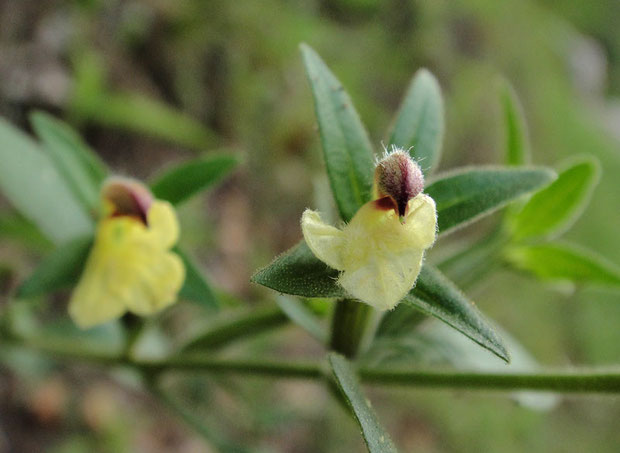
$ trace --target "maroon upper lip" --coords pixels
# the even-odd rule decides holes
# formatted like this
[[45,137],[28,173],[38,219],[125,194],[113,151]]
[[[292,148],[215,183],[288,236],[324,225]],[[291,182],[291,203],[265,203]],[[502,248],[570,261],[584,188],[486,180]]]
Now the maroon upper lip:
[[110,181],[105,184],[102,190],[102,195],[111,202],[114,208],[111,216],[130,216],[138,218],[146,225],[147,223],[147,213],[153,198],[150,192],[138,182],[118,178]]

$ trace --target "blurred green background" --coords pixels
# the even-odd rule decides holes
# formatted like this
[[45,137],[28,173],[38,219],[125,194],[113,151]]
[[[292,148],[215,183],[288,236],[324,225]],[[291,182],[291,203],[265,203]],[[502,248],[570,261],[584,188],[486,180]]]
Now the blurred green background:
[[[312,188],[319,186],[323,170],[311,96],[298,51],[300,41],[312,45],[348,89],[378,148],[412,74],[422,66],[435,73],[445,93],[446,131],[441,170],[472,164],[496,164],[502,161],[503,131],[495,83],[500,74],[512,82],[521,98],[530,130],[534,163],[555,166],[572,154],[593,153],[602,163],[603,174],[588,210],[566,237],[620,263],[620,187],[620,1],[553,1],[275,0],[177,0],[0,0],[0,115],[28,131],[27,114],[33,109],[44,109],[70,122],[118,173],[146,179],[168,164],[208,150],[229,149],[244,156],[243,168],[207,196],[196,199],[180,210],[184,245],[205,268],[219,290],[252,303],[274,296],[248,283],[251,273],[300,239],[299,218],[304,208],[315,205]],[[210,451],[201,438],[132,385],[131,377],[84,367],[70,367],[23,353],[0,366],[0,452]],[[619,451],[620,398],[615,397],[568,397],[550,412],[533,412],[498,394],[411,390],[372,390],[374,406],[402,451],[430,452]],[[363,451],[357,429],[320,385],[233,378],[224,385],[216,378],[193,376],[175,381],[194,410],[218,433],[251,451],[274,452]],[[551,365],[603,365],[620,363],[620,295],[600,290],[547,286],[501,269],[468,293],[481,309],[519,339],[541,363]],[[0,304],[51,247],[0,197]],[[234,348],[300,357],[319,354],[321,348],[293,327]],[[428,257],[431,261],[451,246],[482,235],[480,223],[449,237]],[[63,313],[65,300],[61,294],[51,308]]]

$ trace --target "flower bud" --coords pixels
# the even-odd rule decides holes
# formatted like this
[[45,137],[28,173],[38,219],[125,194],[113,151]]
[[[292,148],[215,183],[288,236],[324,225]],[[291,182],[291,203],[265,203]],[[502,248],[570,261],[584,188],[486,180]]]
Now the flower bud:
[[377,163],[374,178],[374,194],[377,206],[387,209],[393,209],[402,221],[407,217],[407,211],[408,201],[422,192],[424,185],[424,180],[422,172],[418,164],[410,157],[409,153],[393,145],[391,152],[389,152]]
[[113,217],[120,216],[131,216],[136,217],[142,220],[145,225],[147,222],[147,214],[153,200],[153,196],[147,187],[138,181],[129,178],[117,177],[107,179],[102,189],[102,196],[105,201],[110,212],[104,213]]

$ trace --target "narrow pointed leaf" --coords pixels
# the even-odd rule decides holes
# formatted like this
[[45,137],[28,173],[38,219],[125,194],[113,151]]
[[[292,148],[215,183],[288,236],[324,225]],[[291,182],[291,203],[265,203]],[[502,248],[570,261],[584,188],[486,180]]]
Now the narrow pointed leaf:
[[36,226],[18,213],[6,213],[0,216],[0,235],[3,239],[16,241],[28,246],[30,250],[41,251],[48,251],[54,248],[52,244],[41,232]]
[[510,362],[510,356],[502,340],[497,334],[492,326],[470,300],[448,279],[436,269],[426,263],[422,269],[415,286],[405,298],[403,302],[423,312],[439,319],[465,335],[481,346],[487,349],[506,362]]
[[223,346],[234,340],[235,341],[250,336],[254,336],[262,332],[271,330],[277,327],[290,324],[286,315],[277,307],[269,306],[267,307],[253,307],[249,310],[243,310],[240,312],[231,314],[228,310],[210,322],[202,329],[186,340],[180,347],[181,350],[188,351],[197,351],[201,350],[212,349]]
[[315,108],[328,176],[341,217],[346,221],[350,220],[360,207],[370,199],[374,167],[372,147],[366,131],[356,111],[350,98],[338,80],[327,67],[315,51],[306,45],[302,45],[301,50],[309,82],[310,82],[315,103]]
[[216,139],[213,132],[197,120],[177,109],[160,101],[144,96],[131,93],[104,93],[102,97],[103,102],[93,103],[87,113],[88,118],[101,124],[133,131],[162,139],[169,142],[196,149],[206,149],[212,146]]
[[17,291],[17,296],[21,298],[40,296],[57,290],[70,287],[76,284],[80,276],[85,264],[93,242],[93,237],[85,237],[73,240],[59,247],[46,257],[42,261],[34,271],[20,286]]
[[425,175],[431,172],[439,162],[444,132],[444,110],[441,89],[435,77],[427,69],[419,69],[411,81],[404,99],[396,118],[393,129],[388,143],[408,150],[414,159],[418,161]]
[[553,280],[568,281],[578,284],[589,284],[620,288],[620,267],[594,252],[569,244],[544,244],[532,246],[517,246],[509,248],[505,253],[506,260],[518,269],[530,272],[544,280]]
[[325,344],[328,339],[328,333],[326,327],[304,303],[298,299],[282,295],[276,296],[276,302],[280,308],[286,315],[291,320],[305,330],[312,336],[320,342]]
[[291,249],[278,257],[269,265],[254,274],[251,281],[283,293],[307,297],[340,297],[345,295],[343,289],[337,284],[338,272],[316,258],[305,242],[301,242]]
[[[418,329],[409,329],[401,331],[399,336],[390,335],[377,338],[363,360],[366,362],[372,359],[373,367],[379,368],[409,366],[414,363],[419,367],[444,367],[448,365],[461,370],[488,372],[529,373],[541,371],[541,366],[531,354],[513,337],[509,333],[497,326],[493,326],[504,340],[511,353],[511,362],[507,364],[492,354],[478,346],[446,324],[438,322],[431,322]],[[512,397],[522,405],[534,410],[550,410],[559,402],[558,396],[550,393],[534,392],[515,392]],[[418,312],[410,307],[399,305],[412,312]]]
[[38,226],[42,233],[55,243],[60,244],[69,240],[91,234],[94,227],[93,222],[58,171],[50,159],[33,140],[5,120],[0,119],[0,189],[4,195],[21,214]]
[[530,150],[527,126],[521,104],[513,88],[507,80],[501,80],[499,84],[499,94],[504,122],[505,132],[505,145],[506,155],[505,160],[507,165],[512,166],[526,165],[530,163]]
[[441,234],[446,233],[472,222],[483,216],[491,213],[524,195],[539,189],[552,181],[556,175],[550,169],[533,167],[516,169],[494,168],[466,169],[444,175],[440,175],[425,189],[425,193],[432,197],[436,203],[438,214],[438,229]]
[[181,203],[189,198],[219,181],[231,171],[239,162],[238,158],[229,154],[223,154],[219,155],[214,155],[190,161],[179,165],[169,170],[160,176],[152,183],[151,188],[156,198],[163,199],[175,204]]
[[599,166],[597,161],[589,157],[578,160],[560,172],[557,179],[547,187],[533,195],[524,207],[513,219],[514,234],[517,239],[521,239],[544,236],[545,237],[556,236],[567,230],[579,217],[587,205],[599,178]]
[[137,132],[156,137],[191,148],[205,149],[212,145],[215,140],[215,135],[212,131],[190,116],[161,101],[133,93],[111,92],[105,85],[106,72],[102,56],[95,52],[80,52],[73,58],[75,85],[69,108],[71,114],[81,120],[92,121],[109,126]]
[[206,278],[190,256],[176,246],[173,251],[179,255],[182,260],[185,267],[185,271],[186,275],[184,283],[179,293],[179,298],[199,303],[205,307],[211,309],[219,309],[219,302]]
[[364,395],[360,387],[359,380],[354,371],[351,364],[342,355],[335,353],[329,353],[328,358],[335,380],[345,399],[352,410],[356,420],[360,426],[363,437],[369,452],[372,453],[383,453],[398,452],[389,435],[380,424],[370,402]]
[[70,187],[75,195],[84,205],[88,210],[95,210],[99,204],[99,191],[102,183],[106,176],[107,172],[105,165],[91,149],[85,144],[77,133],[68,125],[44,112],[35,112],[30,117],[32,126],[46,149],[59,172]]

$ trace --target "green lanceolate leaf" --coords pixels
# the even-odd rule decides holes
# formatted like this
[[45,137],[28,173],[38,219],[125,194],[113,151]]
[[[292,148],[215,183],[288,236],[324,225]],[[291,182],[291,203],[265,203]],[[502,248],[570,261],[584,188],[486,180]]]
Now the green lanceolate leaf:
[[322,343],[326,343],[328,339],[328,333],[326,328],[308,306],[298,299],[283,295],[276,296],[276,302],[281,310],[285,313],[288,318],[308,332],[309,334]]
[[530,163],[530,152],[528,131],[522,107],[514,89],[508,81],[502,79],[499,84],[499,94],[505,129],[505,149],[506,153],[505,160],[507,165],[512,166],[525,165]]
[[578,284],[586,284],[599,285],[620,288],[620,268],[594,252],[570,244],[545,244],[533,246],[517,246],[506,249],[505,259],[512,265],[518,269],[530,272],[542,279],[568,281]]
[[219,181],[231,171],[239,162],[238,158],[229,154],[223,154],[219,155],[212,155],[187,162],[174,167],[160,176],[152,183],[151,188],[156,198],[163,199],[175,204],[179,204]]
[[190,148],[203,149],[209,148],[215,141],[214,133],[192,117],[164,103],[147,97],[129,93],[107,93],[102,96],[103,101],[92,106],[87,113],[89,119],[102,124],[142,133]]
[[70,187],[75,195],[84,205],[88,209],[94,211],[99,205],[99,192],[101,185],[107,174],[106,166],[90,148],[83,142],[78,134],[68,125],[44,112],[35,112],[30,117],[33,128],[51,157],[59,172]]
[[448,279],[436,269],[426,263],[423,267],[417,280],[416,285],[405,298],[403,302],[423,312],[439,319],[465,335],[506,362],[510,361],[509,354],[502,340],[497,334],[491,325],[469,299]]
[[91,234],[93,229],[93,222],[58,171],[51,160],[35,142],[5,120],[0,119],[0,188],[9,201],[27,218],[38,226],[42,233],[55,243],[60,244],[69,240]]
[[308,78],[311,85],[327,171],[338,209],[343,220],[349,221],[361,206],[370,199],[374,167],[372,145],[350,98],[338,80],[331,72],[317,54],[308,45],[302,45],[301,50]]
[[[512,361],[508,364],[486,351],[446,324],[438,322],[429,322],[419,329],[403,331],[397,336],[389,335],[376,338],[371,348],[362,359],[366,363],[372,361],[374,368],[392,368],[408,366],[414,363],[418,368],[443,367],[448,365],[461,370],[492,372],[519,372],[528,373],[541,371],[541,367],[530,353],[513,337],[498,326],[493,326],[501,336],[510,351]],[[545,410],[553,408],[559,400],[558,396],[549,393],[535,392],[516,392],[513,396],[519,403],[532,409]],[[403,307],[412,312],[418,312],[402,304],[396,308]]]
[[181,257],[185,268],[185,280],[178,297],[191,301],[199,303],[205,307],[211,309],[215,309],[219,308],[219,302],[206,278],[191,258],[183,251],[177,247],[172,250]]
[[556,175],[551,170],[544,168],[521,168],[517,169],[497,168],[479,168],[474,169],[466,169],[444,175],[440,175],[425,189],[425,193],[432,197],[436,203],[438,214],[438,227],[440,234],[449,232],[476,220],[482,216],[487,215],[524,195],[540,188],[552,181]]
[[0,216],[0,236],[5,240],[9,239],[23,244],[27,246],[32,250],[41,251],[48,251],[53,249],[53,244],[41,232],[37,227],[18,213],[6,213]]
[[291,249],[278,257],[268,266],[258,271],[252,276],[251,281],[283,293],[307,297],[341,297],[345,295],[343,290],[337,283],[338,271],[331,268],[314,256],[305,241],[301,242]]
[[346,358],[339,354],[335,353],[329,353],[328,358],[336,383],[341,391],[352,411],[361,429],[367,448],[370,453],[387,453],[398,452],[389,435],[380,424],[370,402],[363,394],[360,387],[359,381],[351,365]]
[[59,247],[44,259],[35,270],[21,285],[17,291],[17,296],[21,298],[38,296],[75,285],[78,281],[85,264],[93,242],[93,237],[85,237],[83,238],[75,239]]
[[288,318],[276,307],[271,306],[267,307],[253,307],[249,310],[245,310],[231,315],[230,311],[224,312],[215,319],[210,321],[206,326],[182,344],[180,348],[185,351],[194,351],[212,349],[223,346],[234,340],[239,340],[248,336],[253,336],[266,331],[288,324]]
[[557,236],[570,227],[578,218],[587,204],[599,178],[599,166],[597,161],[589,157],[580,159],[559,172],[558,178],[546,188],[534,194],[524,207],[513,219],[514,234],[516,239],[521,239],[544,236]]
[[82,120],[95,122],[104,125],[137,132],[196,149],[206,149],[214,144],[215,136],[213,132],[194,118],[158,100],[136,94],[110,91],[105,85],[105,70],[101,56],[94,52],[83,52],[74,59],[75,73],[75,87],[69,107],[72,115]]
[[389,145],[395,145],[404,149],[408,149],[413,158],[419,163],[426,175],[436,167],[440,157],[444,131],[444,116],[443,101],[440,87],[434,76],[427,69],[419,69],[411,81],[406,94],[395,121],[393,130],[389,140]]

